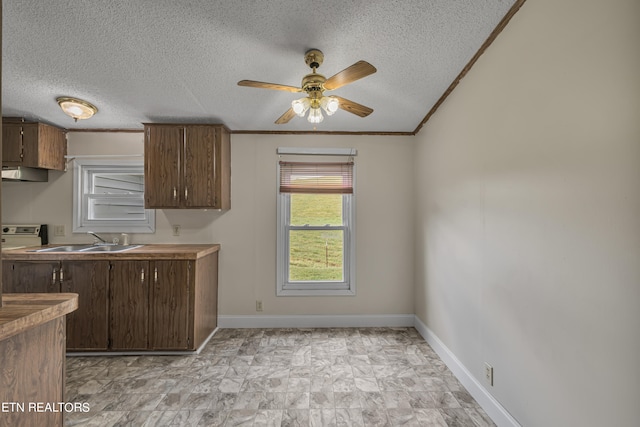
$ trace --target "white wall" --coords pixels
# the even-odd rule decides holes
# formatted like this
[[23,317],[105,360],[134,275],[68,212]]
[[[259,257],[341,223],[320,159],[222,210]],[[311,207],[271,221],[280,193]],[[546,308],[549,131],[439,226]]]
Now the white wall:
[[[195,210],[156,210],[156,234],[133,234],[133,243],[220,243],[220,297],[219,312],[223,315],[256,315],[255,300],[263,300],[264,315],[325,314],[374,314],[413,315],[413,208],[412,169],[413,138],[381,136],[232,135],[232,209],[226,212]],[[275,297],[276,259],[276,148],[280,146],[354,147],[359,151],[356,160],[356,195],[357,295],[353,297]],[[42,223],[66,226],[67,236],[61,238],[50,235],[53,243],[93,241],[83,234],[71,235],[72,172],[50,172],[49,183],[2,182],[2,216],[4,223]],[[69,155],[104,154],[143,154],[143,133],[73,133],[69,134]],[[172,236],[171,224],[181,224],[181,237]],[[395,170],[398,174],[390,177],[389,170]]]
[[[640,3],[636,0],[565,0],[531,0],[526,3],[418,136],[416,156],[416,315],[523,426],[637,426],[640,415],[640,80]],[[495,387],[488,386],[482,377],[485,360],[495,367]]]

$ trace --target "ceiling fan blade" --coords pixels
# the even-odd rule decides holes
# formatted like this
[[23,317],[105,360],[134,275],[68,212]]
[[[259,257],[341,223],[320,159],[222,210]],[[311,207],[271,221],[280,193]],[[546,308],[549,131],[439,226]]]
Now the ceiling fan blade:
[[286,112],[275,121],[276,124],[284,124],[289,122],[296,114],[293,110],[293,108],[289,108]]
[[338,96],[333,96],[338,99],[339,103],[339,108],[351,113],[357,115],[361,117],[365,117],[372,113],[374,110],[368,107]]
[[376,72],[377,70],[374,66],[365,61],[359,61],[349,67],[339,72],[325,81],[324,86],[325,90],[333,90],[365,77]]
[[242,80],[237,83],[240,87],[241,86],[260,88],[288,91],[289,92],[302,92],[302,89],[297,87],[285,85],[269,83],[249,80]]

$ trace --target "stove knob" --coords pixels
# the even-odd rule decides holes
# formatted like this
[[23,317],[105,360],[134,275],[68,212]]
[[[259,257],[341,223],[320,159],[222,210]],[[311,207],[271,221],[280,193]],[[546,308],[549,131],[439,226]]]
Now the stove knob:
[[2,230],[4,234],[5,233],[9,232],[9,228],[8,227],[4,227]]

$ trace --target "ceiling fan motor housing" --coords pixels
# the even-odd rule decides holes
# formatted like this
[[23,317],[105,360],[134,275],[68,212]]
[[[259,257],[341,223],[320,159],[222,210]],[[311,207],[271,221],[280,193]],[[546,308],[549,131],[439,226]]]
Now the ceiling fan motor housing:
[[302,81],[301,85],[303,90],[312,98],[320,98],[324,90],[323,84],[327,80],[322,74],[312,73],[305,76]]
[[320,50],[316,49],[309,49],[305,54],[305,63],[311,68],[315,70],[317,68],[323,63],[324,55]]

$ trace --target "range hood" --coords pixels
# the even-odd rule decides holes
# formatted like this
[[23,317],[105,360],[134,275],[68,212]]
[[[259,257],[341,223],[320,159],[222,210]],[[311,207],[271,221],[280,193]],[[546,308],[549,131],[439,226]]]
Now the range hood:
[[2,166],[2,181],[18,181],[41,182],[48,182],[48,170],[44,169],[33,168],[25,167],[8,167]]

